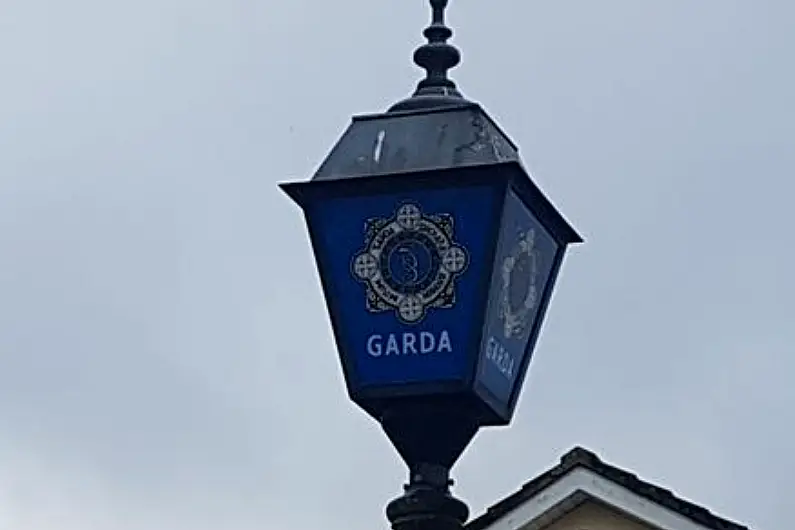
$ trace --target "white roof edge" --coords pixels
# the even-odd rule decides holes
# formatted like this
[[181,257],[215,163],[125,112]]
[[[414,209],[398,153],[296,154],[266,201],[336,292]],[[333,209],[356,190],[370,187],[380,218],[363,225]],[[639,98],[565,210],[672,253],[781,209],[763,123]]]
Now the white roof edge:
[[490,525],[484,530],[518,530],[523,529],[572,496],[582,492],[645,523],[663,530],[705,530],[705,527],[669,509],[642,497],[626,488],[582,467],[578,467],[573,470]]

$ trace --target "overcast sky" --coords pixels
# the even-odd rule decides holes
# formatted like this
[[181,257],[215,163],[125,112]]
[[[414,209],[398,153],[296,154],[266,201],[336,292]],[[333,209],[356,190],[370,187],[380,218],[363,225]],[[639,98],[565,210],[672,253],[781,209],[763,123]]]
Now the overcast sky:
[[[405,470],[377,425],[347,401],[301,213],[275,186],[279,181],[308,179],[355,114],[381,111],[412,91],[421,75],[409,59],[430,16],[425,0],[137,0],[0,0],[0,530],[386,529],[383,506],[400,493]],[[763,530],[789,525],[795,440],[795,326],[792,231],[795,160],[795,4],[787,0],[497,0],[452,0],[448,16],[464,61],[452,74],[465,94],[483,105],[517,143],[537,182],[588,241],[568,254],[512,428],[481,432],[455,468],[456,493],[477,513],[514,490],[577,444],[724,515]]]

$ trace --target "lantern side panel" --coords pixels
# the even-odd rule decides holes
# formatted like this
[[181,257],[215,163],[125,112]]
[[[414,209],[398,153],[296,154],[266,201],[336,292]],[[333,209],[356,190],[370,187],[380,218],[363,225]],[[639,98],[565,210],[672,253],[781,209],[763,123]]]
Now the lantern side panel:
[[512,408],[511,401],[517,384],[521,383],[528,364],[539,319],[543,317],[543,311],[549,291],[548,284],[554,280],[554,273],[557,268],[560,245],[511,189],[506,198],[499,240],[489,293],[489,300],[480,347],[476,381],[476,388],[496,410],[498,414],[507,418]]
[[476,320],[482,313],[483,277],[489,273],[489,240],[496,217],[498,194],[493,186],[468,186],[330,198],[315,202],[307,213],[313,228],[315,249],[329,300],[340,354],[348,369],[349,387],[355,389],[447,381],[463,381],[468,373],[468,363],[478,347],[480,325]]

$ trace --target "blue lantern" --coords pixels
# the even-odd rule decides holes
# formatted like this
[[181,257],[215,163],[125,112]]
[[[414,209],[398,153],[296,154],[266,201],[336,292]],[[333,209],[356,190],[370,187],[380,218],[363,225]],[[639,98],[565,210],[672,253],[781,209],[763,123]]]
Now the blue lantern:
[[468,103],[429,111],[405,111],[356,118],[309,183],[283,183],[282,187],[304,210],[349,393],[356,403],[380,422],[390,409],[410,402],[424,407],[443,403],[468,417],[477,426],[506,424],[510,421],[566,248],[581,239],[530,179],[520,163],[515,147],[477,104]]
[[389,503],[386,511],[393,530],[463,530],[469,508],[450,494],[450,470],[480,427],[510,423],[567,245],[582,240],[541,192],[522,167],[516,148],[480,107],[464,98],[446,72],[460,62],[460,52],[447,41],[453,32],[443,23],[447,0],[430,0],[433,20],[423,33],[429,40],[414,52],[415,63],[427,71],[412,96],[393,105],[387,113],[356,118],[309,182],[281,185],[304,211],[349,394],[358,405],[377,420],[411,471],[403,495]]

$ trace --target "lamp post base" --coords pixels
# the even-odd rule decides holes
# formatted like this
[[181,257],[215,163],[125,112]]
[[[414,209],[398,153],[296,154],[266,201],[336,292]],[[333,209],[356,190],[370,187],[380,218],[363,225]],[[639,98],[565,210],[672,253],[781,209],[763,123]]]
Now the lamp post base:
[[405,493],[388,504],[386,513],[393,530],[462,530],[469,514],[466,504],[452,496],[449,489],[453,482],[449,477],[449,470],[441,466],[422,464],[412,469],[409,483],[404,487]]

